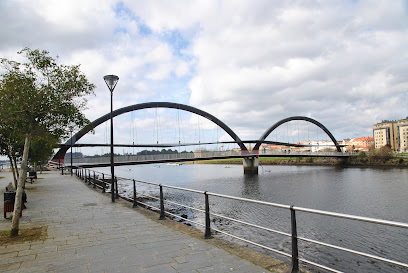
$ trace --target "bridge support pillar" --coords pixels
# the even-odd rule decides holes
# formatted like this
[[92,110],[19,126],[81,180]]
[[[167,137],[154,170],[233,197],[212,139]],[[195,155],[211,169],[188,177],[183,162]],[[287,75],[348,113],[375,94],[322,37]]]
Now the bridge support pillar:
[[259,158],[257,157],[250,157],[248,158],[243,158],[243,162],[244,174],[258,174]]

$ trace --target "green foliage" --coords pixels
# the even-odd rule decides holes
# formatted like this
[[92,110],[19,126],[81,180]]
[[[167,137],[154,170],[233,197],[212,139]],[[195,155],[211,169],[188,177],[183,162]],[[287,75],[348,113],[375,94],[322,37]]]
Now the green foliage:
[[393,154],[392,149],[390,148],[391,147],[387,145],[380,148],[372,149],[369,152],[368,157],[373,160],[377,160],[381,159],[384,160],[388,160],[392,158]]
[[367,157],[367,153],[363,151],[361,151],[358,153],[358,157],[361,158],[366,158]]
[[28,62],[21,64],[4,58],[0,59],[1,65],[7,70],[2,76],[0,86],[0,118],[8,123],[18,127],[24,133],[39,131],[48,131],[58,137],[67,136],[66,128],[70,125],[74,125],[82,127],[89,122],[81,112],[85,108],[86,100],[82,97],[92,94],[95,87],[93,84],[89,83],[85,76],[79,69],[79,65],[69,66],[57,64],[57,60],[49,56],[47,51],[33,50],[26,48],[18,53],[27,58]]
[[82,113],[86,103],[84,96],[92,94],[95,86],[88,81],[85,76],[79,69],[79,65],[68,66],[58,64],[56,59],[50,56],[47,51],[33,50],[25,48],[19,53],[27,59],[27,63],[20,63],[3,58],[0,59],[1,66],[5,69],[5,73],[0,76],[0,118],[2,122],[0,126],[0,136],[1,154],[7,155],[10,151],[13,155],[21,156],[25,138],[27,134],[33,135],[33,139],[31,160],[36,161],[49,155],[51,146],[55,145],[61,137],[68,137],[67,126],[73,126],[82,127],[90,122]]
[[34,136],[31,142],[29,154],[29,159],[30,165],[35,166],[40,165],[38,166],[45,165],[48,161],[51,156],[52,156],[54,148],[58,147],[59,139],[52,134],[43,133],[38,135]]
[[[162,149],[161,151],[155,150],[144,150],[137,153],[137,155],[147,155],[164,154],[178,154],[179,152],[176,150],[174,150],[174,151],[170,149],[166,150],[167,149]],[[184,151],[180,153],[193,153],[194,152],[190,152]]]

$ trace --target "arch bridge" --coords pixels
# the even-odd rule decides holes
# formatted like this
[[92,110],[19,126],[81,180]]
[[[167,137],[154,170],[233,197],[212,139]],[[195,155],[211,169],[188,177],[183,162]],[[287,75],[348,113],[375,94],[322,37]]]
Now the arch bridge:
[[[220,120],[209,113],[194,107],[182,104],[169,102],[150,102],[146,103],[136,104],[118,109],[112,112],[112,118],[130,112],[144,109],[155,108],[162,108],[182,110],[198,115],[214,123],[228,134],[232,139],[232,141],[216,142],[218,144],[223,144],[236,143],[239,147],[239,151],[208,151],[197,154],[193,153],[180,153],[176,156],[167,154],[163,155],[139,155],[115,156],[114,166],[145,164],[170,163],[174,163],[190,161],[199,161],[215,159],[238,158],[243,158],[244,173],[258,173],[259,156],[266,157],[280,157],[284,156],[297,157],[327,157],[342,158],[350,156],[346,153],[343,153],[340,146],[332,134],[324,125],[313,119],[307,117],[299,116],[289,117],[277,122],[264,132],[258,140],[242,140],[233,130]],[[268,144],[279,145],[289,147],[303,147],[312,146],[296,143],[288,143],[273,141],[267,141],[266,138],[276,129],[283,124],[295,120],[305,121],[315,125],[324,131],[329,137],[334,144],[337,152],[326,152],[322,153],[302,152],[287,154],[281,151],[277,152],[266,152],[260,150],[262,144]],[[111,115],[108,113],[92,122],[79,131],[63,144],[60,145],[60,148],[51,161],[56,164],[63,165],[66,152],[72,147],[102,147],[111,145],[93,143],[89,144],[77,143],[78,140],[96,127],[109,120]],[[127,144],[114,144],[115,147],[130,147],[163,148],[198,145],[215,144],[215,142],[207,143],[161,144],[145,144],[141,145]],[[91,160],[85,157],[81,162],[75,162],[74,168],[78,167],[89,168],[110,166],[109,158],[103,159],[99,158]],[[253,149],[248,149],[245,144],[254,144]]]

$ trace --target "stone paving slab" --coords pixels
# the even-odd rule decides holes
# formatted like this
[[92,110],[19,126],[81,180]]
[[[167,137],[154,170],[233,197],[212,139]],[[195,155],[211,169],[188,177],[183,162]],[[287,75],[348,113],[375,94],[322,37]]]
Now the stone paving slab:
[[[27,184],[26,188],[28,197],[27,209],[23,211],[23,216],[20,221],[20,228],[39,226],[47,227],[48,236],[45,240],[0,246],[0,272],[148,272],[161,273],[177,272],[189,273],[206,272],[217,273],[230,272],[265,273],[267,270],[196,238],[165,226],[148,218],[136,210],[118,203],[112,203],[109,197],[89,188],[81,181],[74,176],[62,175],[56,171],[39,173],[39,179],[33,184]],[[11,173],[1,172],[0,176],[6,176],[0,181],[1,195],[7,183],[12,181]],[[0,230],[6,230],[10,228],[11,220],[1,217],[0,224]],[[3,209],[3,201],[0,208]]]

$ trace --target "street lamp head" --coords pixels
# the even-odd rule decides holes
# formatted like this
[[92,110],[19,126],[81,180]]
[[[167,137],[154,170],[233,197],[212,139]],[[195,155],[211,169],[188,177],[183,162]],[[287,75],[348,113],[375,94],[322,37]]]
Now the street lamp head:
[[115,75],[106,75],[105,77],[104,75],[104,80],[108,87],[111,93],[112,91],[113,93],[113,89],[114,90],[117,83],[119,79],[119,77]]

